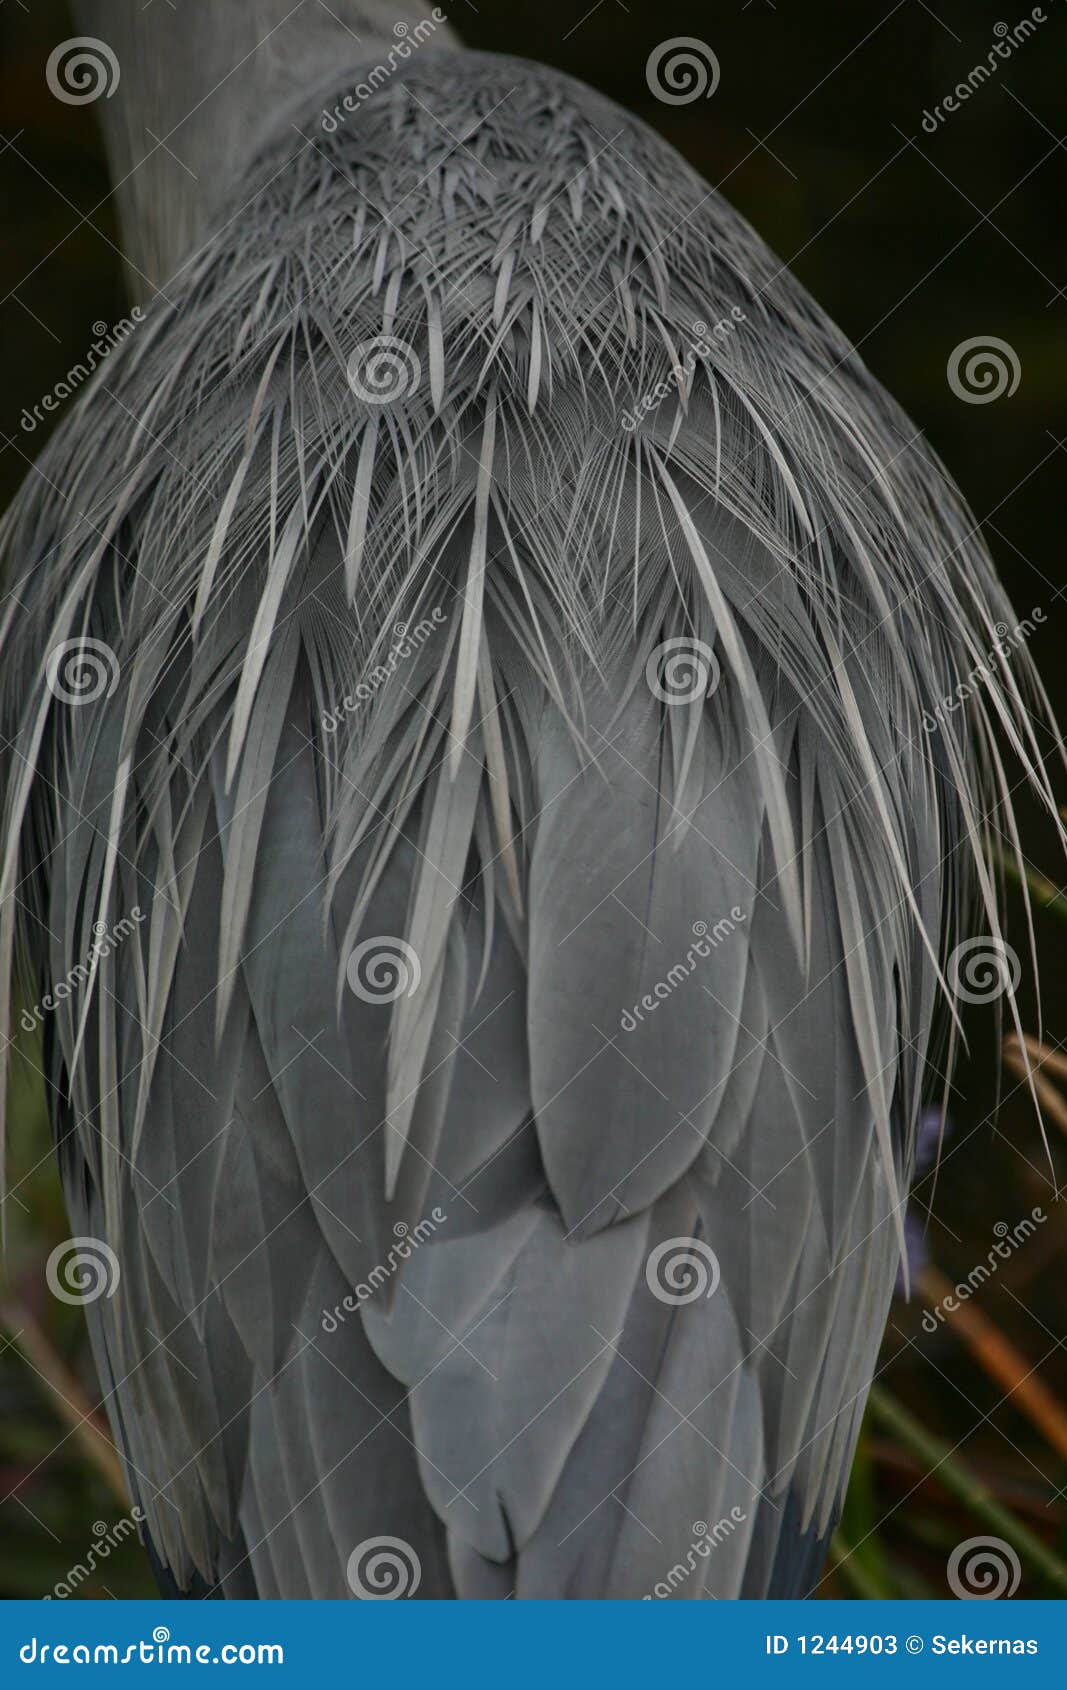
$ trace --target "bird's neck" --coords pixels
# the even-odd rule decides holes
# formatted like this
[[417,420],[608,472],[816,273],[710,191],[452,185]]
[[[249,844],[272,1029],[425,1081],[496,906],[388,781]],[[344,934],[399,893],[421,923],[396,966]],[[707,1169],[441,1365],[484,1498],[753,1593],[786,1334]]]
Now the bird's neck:
[[402,41],[419,54],[458,42],[434,0],[330,0],[329,8],[317,0],[154,0],[74,0],[78,28],[108,47],[119,69],[108,96],[97,101],[116,195],[132,293],[143,302],[165,285],[201,243],[263,135],[295,107],[303,89],[311,96],[335,73],[340,87],[348,69],[383,60]]

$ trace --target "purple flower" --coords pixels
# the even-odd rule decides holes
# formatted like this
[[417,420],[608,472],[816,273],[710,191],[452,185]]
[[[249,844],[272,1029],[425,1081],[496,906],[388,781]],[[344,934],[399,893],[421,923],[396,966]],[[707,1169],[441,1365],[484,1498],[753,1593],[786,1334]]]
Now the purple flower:
[[[934,1164],[942,1135],[940,1106],[931,1106],[922,1111],[917,1125],[914,1178],[921,1176]],[[904,1239],[909,1281],[912,1286],[930,1259],[926,1247],[927,1215],[909,1207],[904,1218]],[[898,1270],[895,1294],[904,1295],[906,1291],[903,1263]],[[944,1136],[948,1137],[952,1129],[951,1119],[945,1117]]]

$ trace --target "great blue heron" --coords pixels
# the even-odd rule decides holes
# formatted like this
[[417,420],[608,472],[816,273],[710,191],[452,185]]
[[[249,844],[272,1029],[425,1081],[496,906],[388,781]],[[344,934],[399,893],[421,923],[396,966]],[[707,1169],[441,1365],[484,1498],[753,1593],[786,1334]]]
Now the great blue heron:
[[580,84],[534,63],[463,51],[443,20],[361,0],[172,8],[86,1],[78,20],[118,81],[101,105],[134,293],[146,309],[63,419],[7,518],[2,718],[7,757],[0,972],[5,1025],[20,957],[29,995],[49,990],[48,1089],[73,1232],[110,1263],[109,1293],[86,1306],[106,1409],[165,1586],[237,1596],[694,1597],[808,1593],[838,1509],[893,1285],[923,1085],[949,966],[973,919],[1001,944],[984,830],[1015,834],[1004,744],[1055,812],[1031,716],[1046,706],[1021,649],[958,711],[955,691],[1013,620],[972,519],[932,454],[825,316],[746,224],[648,127]]

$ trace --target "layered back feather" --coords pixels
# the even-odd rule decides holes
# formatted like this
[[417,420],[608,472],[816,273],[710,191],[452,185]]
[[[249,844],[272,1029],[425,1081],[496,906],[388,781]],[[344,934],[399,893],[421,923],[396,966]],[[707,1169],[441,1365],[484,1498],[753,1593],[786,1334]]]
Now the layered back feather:
[[[951,953],[974,919],[1000,941],[986,835],[1017,843],[1004,746],[1055,814],[1035,723],[1047,709],[1025,651],[1015,649],[963,713],[942,705],[1014,622],[972,518],[929,449],[823,314],[742,220],[645,126],[569,79],[519,60],[450,52],[408,62],[343,122],[322,126],[343,85],[310,89],[251,161],[217,230],[70,410],[5,521],[2,728],[7,751],[0,959],[5,1024],[18,960],[31,998],[90,957],[89,976],[50,1019],[47,1067],[69,1199],[81,1226],[120,1252],[123,1293],[89,1311],[118,1439],[159,1555],[185,1586],[196,1571],[238,1593],[345,1595],[347,1558],[360,1540],[384,1533],[417,1545],[423,1594],[643,1594],[713,1510],[745,1519],[676,1595],[802,1592],[839,1501],[894,1273],[914,1140]],[[659,1297],[650,1263],[679,1238],[713,1252],[721,1282],[710,1300]],[[87,695],[56,681],[70,652],[106,667]],[[389,942],[401,989],[359,975]],[[408,1228],[426,1240],[361,1291]],[[136,906],[137,934],[110,948],[93,942]],[[333,1338],[318,1318],[356,1293]]]

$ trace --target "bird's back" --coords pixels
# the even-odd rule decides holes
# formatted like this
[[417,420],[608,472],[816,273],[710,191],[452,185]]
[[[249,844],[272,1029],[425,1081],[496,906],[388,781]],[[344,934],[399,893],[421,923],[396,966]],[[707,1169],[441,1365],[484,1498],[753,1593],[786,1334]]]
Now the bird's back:
[[954,932],[983,777],[954,717],[921,723],[1004,608],[969,518],[921,443],[831,324],[742,221],[645,126],[569,79],[514,59],[413,51],[383,80],[320,87],[261,149],[219,227],[58,432],[6,532],[23,579],[3,636],[15,666],[2,717],[18,753],[9,777],[5,944],[15,943],[12,893],[45,924],[26,936],[36,980],[54,983],[93,959],[48,1026],[50,1092],[74,1231],[103,1240],[122,1264],[117,1292],[88,1309],[109,1413],[156,1554],[182,1589],[218,1583],[232,1596],[688,1597],[808,1593],[837,1510],[888,1304],[937,988],[936,951]]

